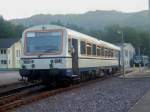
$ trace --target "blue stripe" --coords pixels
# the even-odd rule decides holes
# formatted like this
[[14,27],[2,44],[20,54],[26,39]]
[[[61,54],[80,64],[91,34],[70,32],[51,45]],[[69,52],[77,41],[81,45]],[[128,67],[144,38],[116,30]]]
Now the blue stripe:
[[[71,57],[34,57],[30,58],[20,58],[23,59],[53,59],[51,58],[55,59],[60,58],[66,58],[64,59],[69,58],[73,58]],[[116,60],[118,59],[114,59],[110,58],[111,59],[105,58],[100,58],[94,57],[90,58],[84,57],[78,57],[78,59],[92,59],[105,60]]]

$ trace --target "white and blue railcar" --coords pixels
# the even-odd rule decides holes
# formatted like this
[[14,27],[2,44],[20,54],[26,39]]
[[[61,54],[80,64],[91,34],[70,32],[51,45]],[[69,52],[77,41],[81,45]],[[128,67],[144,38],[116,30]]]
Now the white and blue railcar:
[[53,25],[38,25],[40,26],[35,26],[27,29],[23,32],[22,36],[23,56],[21,59],[21,63],[20,74],[21,76],[26,77],[30,80],[41,80],[45,83],[48,84],[54,81],[71,81],[75,77],[79,77],[76,79],[84,80],[88,79],[92,77],[106,73],[115,72],[119,69],[119,56],[120,48],[112,44],[99,40],[96,39],[90,36],[77,32],[64,27]]

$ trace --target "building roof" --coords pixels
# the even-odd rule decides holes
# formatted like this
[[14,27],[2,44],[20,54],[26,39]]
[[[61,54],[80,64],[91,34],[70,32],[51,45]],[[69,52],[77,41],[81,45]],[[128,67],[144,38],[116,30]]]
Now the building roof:
[[0,39],[0,48],[9,48],[15,43],[20,40],[18,39],[20,38],[4,38]]
[[[124,43],[124,45],[123,43],[124,47],[129,46],[133,48],[135,47],[130,43]],[[117,43],[114,45],[116,45],[120,47],[122,46],[122,43]]]

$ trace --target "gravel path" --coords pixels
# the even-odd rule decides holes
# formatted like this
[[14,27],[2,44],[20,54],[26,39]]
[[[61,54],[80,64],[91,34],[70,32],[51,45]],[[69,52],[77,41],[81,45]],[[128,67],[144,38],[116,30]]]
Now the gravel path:
[[75,89],[71,91],[65,92],[52,97],[47,98],[35,103],[33,103],[29,105],[23,106],[17,109],[16,112],[126,112],[150,89],[150,78],[130,79],[128,79],[124,80],[120,78],[113,78],[109,79],[85,86],[81,88]]

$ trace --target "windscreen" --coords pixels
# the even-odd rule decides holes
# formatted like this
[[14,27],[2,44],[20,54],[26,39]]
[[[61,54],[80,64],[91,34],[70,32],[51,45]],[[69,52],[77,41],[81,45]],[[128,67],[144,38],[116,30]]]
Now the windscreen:
[[43,53],[56,53],[60,51],[61,49],[61,40],[62,42],[61,37],[62,33],[60,32],[28,32],[26,35],[26,52],[29,53],[38,53],[36,54]]

